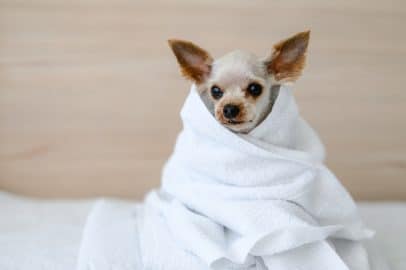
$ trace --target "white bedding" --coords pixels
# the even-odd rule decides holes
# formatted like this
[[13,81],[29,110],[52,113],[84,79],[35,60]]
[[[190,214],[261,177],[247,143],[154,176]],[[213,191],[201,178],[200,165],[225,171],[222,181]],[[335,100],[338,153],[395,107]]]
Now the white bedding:
[[[97,200],[74,201],[58,200],[34,200],[0,192],[0,270],[7,270],[52,270],[71,270],[76,268],[77,257],[82,235],[83,228],[88,214]],[[406,270],[406,253],[402,244],[406,241],[406,202],[364,203],[358,203],[366,224],[377,231],[376,239],[380,249],[394,270]],[[118,201],[117,205],[124,208],[133,207],[134,202],[126,201]]]

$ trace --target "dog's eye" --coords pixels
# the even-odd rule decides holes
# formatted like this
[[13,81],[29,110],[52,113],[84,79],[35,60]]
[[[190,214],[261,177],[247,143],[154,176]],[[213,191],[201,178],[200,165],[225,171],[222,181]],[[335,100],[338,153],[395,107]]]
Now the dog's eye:
[[253,83],[249,84],[247,89],[249,93],[253,96],[259,96],[262,92],[262,86],[260,84],[256,83]]
[[218,99],[222,97],[223,95],[223,91],[217,86],[212,86],[211,89],[211,95],[212,95],[214,99]]

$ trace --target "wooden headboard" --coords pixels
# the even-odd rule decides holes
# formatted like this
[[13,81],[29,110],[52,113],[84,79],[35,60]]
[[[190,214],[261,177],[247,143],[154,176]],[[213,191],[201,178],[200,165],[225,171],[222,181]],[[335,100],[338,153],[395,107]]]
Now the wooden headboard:
[[192,40],[217,56],[237,48],[249,50],[264,56],[269,53],[274,43],[294,33],[308,29],[312,30],[308,63],[303,76],[294,87],[303,114],[319,133],[327,146],[329,165],[357,199],[406,199],[406,67],[406,36],[402,35],[406,22],[406,2],[399,0],[388,3],[376,0],[361,2],[311,0],[307,1],[184,1],[142,1],[38,0],[29,2],[4,0],[0,4],[0,189],[40,197],[82,197],[108,195],[141,198],[148,189],[159,185],[161,167],[171,152],[176,136],[180,129],[179,110],[189,89],[189,84],[180,77],[177,65],[166,43],[166,39],[175,37]]

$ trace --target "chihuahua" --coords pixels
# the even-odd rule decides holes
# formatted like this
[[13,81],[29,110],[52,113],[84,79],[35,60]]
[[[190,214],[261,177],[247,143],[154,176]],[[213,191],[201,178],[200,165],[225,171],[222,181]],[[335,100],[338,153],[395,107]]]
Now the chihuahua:
[[173,39],[168,41],[176,57],[183,75],[194,83],[205,104],[209,110],[220,123],[231,130],[238,133],[248,133],[264,120],[271,111],[275,100],[279,92],[279,87],[284,84],[291,84],[300,76],[305,64],[306,55],[309,39],[310,31],[297,33],[297,34],[274,45],[272,53],[263,59],[257,57],[253,54],[239,50],[233,51],[214,61],[207,51],[188,41]]

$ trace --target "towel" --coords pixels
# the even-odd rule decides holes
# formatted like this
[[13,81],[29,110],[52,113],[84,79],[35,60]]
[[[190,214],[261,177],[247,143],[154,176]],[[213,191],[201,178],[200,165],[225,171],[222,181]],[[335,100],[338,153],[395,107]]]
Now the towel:
[[133,203],[102,199],[95,202],[93,207],[87,218],[79,251],[77,262],[77,270],[142,270],[141,260],[139,256],[139,243],[136,223],[138,210],[141,206]]
[[[141,218],[140,214],[146,205],[138,202],[130,201],[120,201],[108,199],[104,199],[96,202],[91,210],[86,222],[78,258],[78,265],[77,270],[141,270],[152,269],[142,265],[139,246],[141,234],[137,231],[136,222]],[[382,222],[382,218],[392,218],[402,213],[406,212],[406,206],[384,205],[380,207],[364,204],[362,209],[369,222],[377,226],[381,225],[380,236],[386,240],[398,234],[396,241],[392,241],[392,245],[388,245],[384,253],[391,255],[395,266],[393,269],[403,269],[404,262],[402,254],[403,240],[399,235],[402,230],[405,223],[400,220],[395,224],[399,229],[388,228],[386,223]],[[376,270],[389,270],[388,266],[377,246],[375,240],[365,242],[368,254],[371,259],[371,269]],[[179,257],[173,257],[173,259],[190,265],[189,259],[194,259],[189,255],[182,258],[182,252],[178,252]],[[165,235],[157,235],[161,230],[157,230],[155,236],[162,240],[160,244],[167,245],[172,242],[164,242]],[[397,251],[399,256],[396,258],[392,256]],[[166,251],[177,251],[168,249]],[[395,207],[397,211],[392,211]],[[191,270],[200,268],[191,268]]]
[[146,270],[191,270],[226,269],[287,270],[291,269],[312,270],[370,270],[368,254],[363,245],[364,240],[372,237],[373,233],[363,225],[354,202],[343,186],[324,164],[324,148],[316,133],[301,116],[290,88],[281,86],[272,111],[257,127],[247,134],[236,134],[219,124],[206,107],[197,91],[193,85],[181,112],[183,129],[178,138],[172,155],[164,167],[161,188],[148,194],[137,221],[138,225],[140,253],[142,264]]

